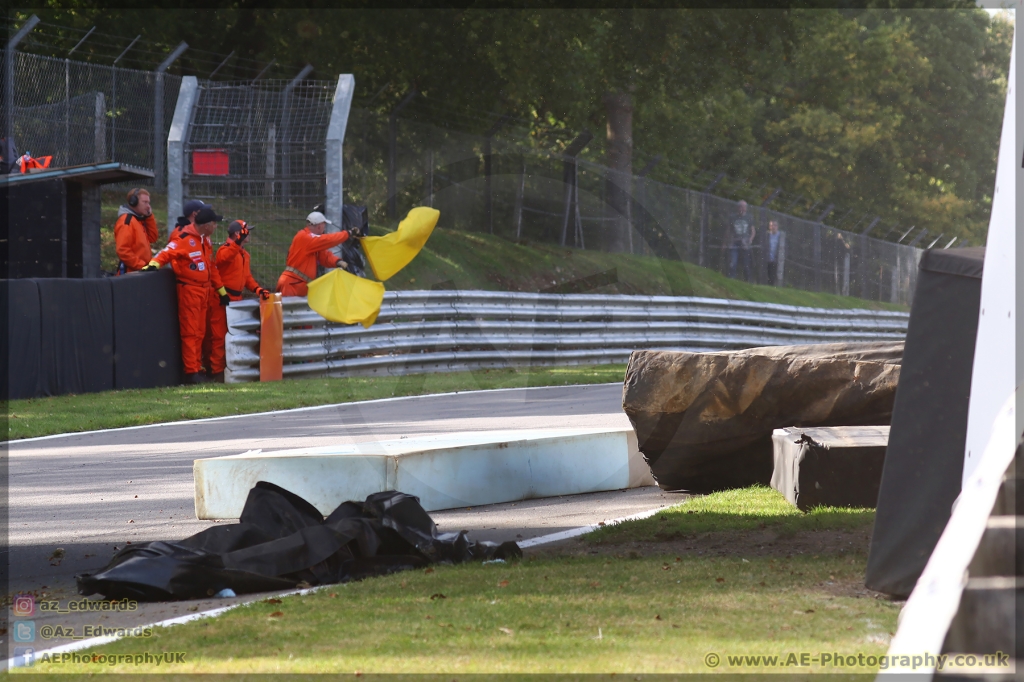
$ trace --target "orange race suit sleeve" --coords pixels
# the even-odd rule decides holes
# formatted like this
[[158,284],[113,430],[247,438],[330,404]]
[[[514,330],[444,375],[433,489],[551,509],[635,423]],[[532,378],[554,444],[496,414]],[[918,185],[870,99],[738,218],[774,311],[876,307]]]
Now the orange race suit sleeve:
[[[140,271],[152,258],[151,243],[156,241],[156,221],[152,216],[142,219],[131,213],[126,213],[119,216],[114,226],[115,243],[117,255],[120,261],[124,263],[128,272]],[[154,239],[150,239],[152,229]],[[147,218],[151,225],[146,225]]]

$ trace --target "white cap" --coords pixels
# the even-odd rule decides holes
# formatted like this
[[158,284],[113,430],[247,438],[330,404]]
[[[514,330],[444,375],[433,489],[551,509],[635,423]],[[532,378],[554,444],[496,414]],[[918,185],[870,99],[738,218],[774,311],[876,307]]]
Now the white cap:
[[325,223],[333,225],[332,221],[328,220],[324,214],[318,211],[314,211],[309,214],[306,218],[306,222],[309,224],[314,225]]

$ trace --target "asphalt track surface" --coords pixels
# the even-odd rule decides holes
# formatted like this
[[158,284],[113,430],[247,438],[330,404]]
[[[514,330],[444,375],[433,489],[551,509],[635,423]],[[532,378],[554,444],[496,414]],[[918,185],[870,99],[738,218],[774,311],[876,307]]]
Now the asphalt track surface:
[[[495,429],[629,426],[621,407],[621,384],[479,391],[344,404],[325,407],[60,436],[9,443],[9,593],[29,592],[61,603],[77,598],[73,575],[100,569],[117,549],[129,542],[182,539],[214,524],[194,518],[192,467],[194,459],[239,453],[252,449],[273,450],[392,439],[397,437]],[[552,498],[432,513],[441,530],[468,530],[472,539],[522,540],[625,516],[678,502],[681,498],[652,488]],[[137,612],[86,616],[71,614],[35,614],[36,622],[71,625],[94,623],[133,626],[228,604],[233,600],[141,605]],[[35,644],[38,650],[69,641],[60,638]]]

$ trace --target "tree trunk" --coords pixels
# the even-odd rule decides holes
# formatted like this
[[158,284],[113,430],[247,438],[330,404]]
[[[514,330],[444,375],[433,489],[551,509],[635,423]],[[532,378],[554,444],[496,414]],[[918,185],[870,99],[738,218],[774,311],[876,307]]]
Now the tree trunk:
[[633,105],[629,94],[623,92],[605,93],[603,100],[606,109],[607,123],[607,165],[611,170],[606,180],[606,214],[614,219],[606,222],[609,227],[606,242],[612,250],[621,252],[627,250],[630,225],[630,198],[632,191],[632,155],[633,149],[632,126]]

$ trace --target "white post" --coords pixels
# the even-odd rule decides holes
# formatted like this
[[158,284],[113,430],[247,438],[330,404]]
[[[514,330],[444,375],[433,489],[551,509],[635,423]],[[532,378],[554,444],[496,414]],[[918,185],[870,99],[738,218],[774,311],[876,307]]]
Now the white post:
[[174,115],[167,139],[167,171],[168,215],[167,228],[169,236],[177,216],[182,215],[183,199],[183,185],[182,180],[185,168],[184,145],[187,138],[193,110],[198,98],[198,82],[195,76],[184,76],[180,86]]
[[335,224],[328,227],[330,232],[340,230],[342,218],[343,192],[343,145],[352,102],[354,94],[355,80],[352,74],[339,75],[327,132],[326,145],[326,217]]
[[[966,482],[977,467],[988,442],[1000,436],[992,431],[996,415],[1000,407],[1021,383],[1022,363],[1018,361],[1017,324],[1018,310],[1016,266],[1018,242],[1015,232],[1020,229],[1021,221],[1016,211],[1016,190],[1024,181],[1024,176],[1020,164],[1024,135],[1017,136],[1017,127],[1022,124],[1015,117],[1015,100],[1017,95],[1016,40],[1014,36],[999,150],[993,204],[987,236],[977,337],[973,365],[962,482]],[[1016,426],[1004,422],[1005,428],[1014,428],[1013,440],[1020,436],[1022,417],[1018,409]]]

